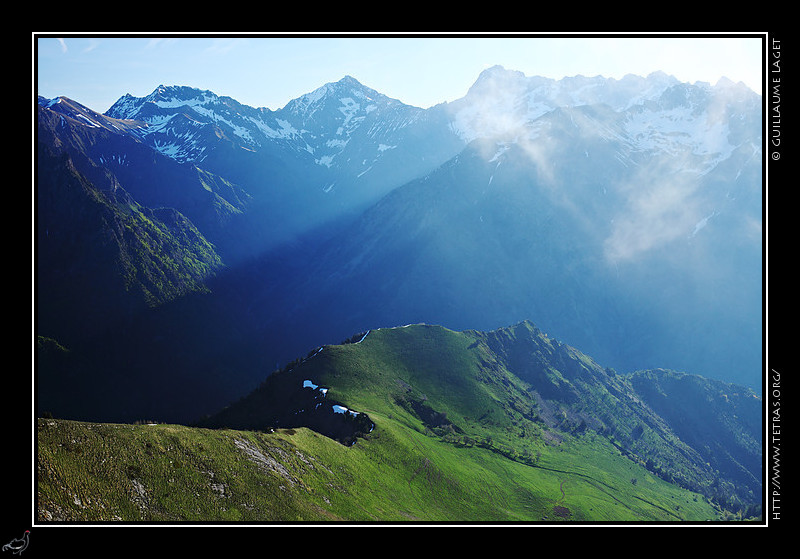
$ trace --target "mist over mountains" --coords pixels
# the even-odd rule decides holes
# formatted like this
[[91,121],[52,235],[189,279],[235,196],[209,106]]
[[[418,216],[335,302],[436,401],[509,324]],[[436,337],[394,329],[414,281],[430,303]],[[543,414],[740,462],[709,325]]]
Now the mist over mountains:
[[159,86],[146,98],[123,97],[103,116],[69,99],[39,99],[37,112],[36,331],[40,338],[38,394],[40,410],[78,418],[187,420],[213,411],[249,391],[272,370],[316,347],[377,327],[429,322],[455,329],[491,330],[525,320],[620,372],[663,366],[760,389],[762,354],[762,99],[740,83],[686,84],[662,73],[613,79],[578,76],[555,81],[495,67],[483,72],[463,99],[425,109],[404,105],[349,78],[325,85],[275,111],[244,106],[234,100],[189,87]]

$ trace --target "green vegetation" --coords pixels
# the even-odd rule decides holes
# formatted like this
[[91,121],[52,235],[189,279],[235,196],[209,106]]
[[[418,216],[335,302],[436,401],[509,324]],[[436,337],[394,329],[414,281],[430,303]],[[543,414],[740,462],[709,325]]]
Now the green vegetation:
[[[41,520],[316,522],[322,521],[547,522],[661,522],[717,520],[734,514],[709,501],[706,478],[717,476],[694,449],[684,444],[650,408],[641,403],[627,378],[603,369],[577,351],[548,338],[528,323],[494,332],[454,332],[440,327],[420,326],[376,330],[338,346],[327,346],[269,376],[258,390],[196,426],[91,424],[49,419],[38,420],[38,509]],[[359,415],[330,412],[332,404],[341,404]]]
[[[276,522],[345,520],[352,521],[407,521],[664,520],[701,520],[715,518],[716,510],[699,497],[666,484],[615,455],[596,463],[597,458],[613,449],[597,442],[549,451],[539,468],[504,459],[488,448],[451,446],[391,421],[378,420],[375,434],[349,448],[305,428],[268,433],[204,429],[170,425],[117,425],[81,423],[39,419],[38,506],[40,520],[125,521],[169,522],[198,520]],[[639,481],[635,486],[628,480],[638,476]],[[590,459],[596,466],[585,466]]]
[[[78,309],[54,314],[83,316],[86,300],[97,300],[97,307],[119,305],[124,308],[155,307],[190,293],[209,291],[205,283],[224,265],[214,247],[187,217],[172,208],[148,208],[139,204],[111,177],[103,175],[91,180],[77,171],[72,160],[65,156],[55,157],[42,147],[39,154],[38,165],[44,179],[39,184],[37,194],[38,236],[39,294],[48,297],[49,306],[70,305],[72,301],[81,301]],[[126,296],[119,298],[118,289]]]

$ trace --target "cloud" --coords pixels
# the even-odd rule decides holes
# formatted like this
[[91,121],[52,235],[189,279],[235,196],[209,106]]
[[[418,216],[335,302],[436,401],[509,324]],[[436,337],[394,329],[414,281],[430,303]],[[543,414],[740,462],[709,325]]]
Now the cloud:
[[215,38],[205,50],[206,53],[213,54],[225,54],[245,43],[247,39],[235,38]]
[[145,46],[145,50],[149,50],[162,47],[166,45],[174,44],[178,39],[176,38],[160,38],[156,37],[148,40]]
[[98,47],[100,43],[98,40],[90,39],[89,38],[87,46],[83,49],[82,53],[88,53],[94,50]]
[[695,226],[705,217],[700,198],[696,195],[700,185],[696,172],[686,171],[682,158],[665,158],[657,164],[640,168],[630,181],[620,186],[618,192],[625,202],[613,219],[611,232],[604,244],[606,258],[613,263],[630,260],[641,254],[669,243],[692,232]]
[[524,75],[518,72],[507,71],[500,67],[493,67],[483,71],[464,99],[449,106],[455,119],[454,127],[463,138],[468,141],[478,138],[504,137],[509,138],[519,133],[520,128],[525,124],[526,120],[520,113],[519,101],[524,98],[527,85]]

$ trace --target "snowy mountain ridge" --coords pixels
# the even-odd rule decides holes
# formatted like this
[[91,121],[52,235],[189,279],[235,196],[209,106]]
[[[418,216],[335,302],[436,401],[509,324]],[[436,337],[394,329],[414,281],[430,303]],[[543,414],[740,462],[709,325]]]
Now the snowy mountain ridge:
[[[629,169],[622,175],[595,176],[597,194],[623,197],[625,215],[613,217],[617,233],[611,238],[628,238],[648,225],[684,216],[683,234],[690,237],[697,224],[720,210],[726,196],[687,211],[686,200],[703,198],[712,182],[720,189],[733,187],[748,163],[761,158],[761,97],[742,85],[723,78],[716,84],[684,83],[659,71],[644,77],[626,74],[622,79],[576,76],[554,80],[494,66],[483,71],[463,98],[426,109],[410,106],[371,89],[349,75],[304,94],[277,111],[243,105],[231,98],[187,86],[159,86],[147,97],[124,96],[102,116],[72,101],[39,100],[42,105],[72,116],[80,123],[130,135],[176,162],[193,164],[230,179],[252,193],[263,187],[274,191],[275,180],[266,178],[275,169],[286,169],[279,179],[291,207],[315,208],[321,220],[368,207],[394,188],[428,174],[475,140],[487,145],[486,159],[497,157],[497,146],[519,145],[534,162],[540,179],[558,186],[564,197],[579,199],[574,179],[564,184],[562,173],[554,166],[569,153],[574,170],[599,165],[611,172],[610,161]],[[125,161],[125,153],[106,153],[104,158]],[[702,183],[697,181],[724,167],[718,177]],[[630,254],[612,248],[611,254]]]
[[[139,99],[126,94],[107,111],[107,115],[117,119],[140,121],[146,124],[141,133],[142,138],[152,143],[153,147],[165,155],[182,162],[200,162],[204,159],[207,146],[203,143],[223,134],[251,149],[257,149],[270,139],[295,139],[300,134],[288,123],[274,117],[269,109],[256,109],[240,104],[231,98],[218,96],[212,92],[184,86],[168,86],[160,85],[148,96]],[[215,132],[210,138],[206,132],[212,128]]]
[[[291,101],[282,109],[275,111],[242,105],[230,98],[218,96],[212,92],[181,86],[160,86],[151,94],[141,99],[126,95],[113,105],[106,114],[117,119],[142,121],[148,125],[141,135],[161,152],[180,161],[189,162],[202,162],[207,146],[203,145],[202,138],[209,139],[209,134],[202,132],[213,127],[216,137],[225,136],[246,149],[258,150],[277,140],[294,149],[314,155],[317,164],[330,167],[333,158],[343,151],[352,135],[367,121],[371,122],[372,138],[381,139],[380,125],[373,122],[382,112],[408,110],[412,116],[395,121],[394,129],[412,121],[413,117],[419,110],[402,104],[362,85],[349,75],[338,82],[326,84],[311,92]],[[383,141],[381,151],[388,145]]]
[[730,118],[744,120],[746,110],[759,116],[760,97],[742,84],[735,84],[724,77],[714,86],[704,82],[693,84],[684,83],[659,71],[644,77],[629,74],[619,80],[611,78],[575,76],[557,80],[539,77],[526,77],[522,73],[494,67],[484,71],[465,97],[452,104],[453,128],[465,142],[493,136],[510,136],[519,141],[532,141],[546,133],[540,118],[558,109],[566,110],[589,106],[607,107],[612,113],[609,118],[599,120],[585,111],[572,111],[573,118],[581,118],[581,122],[572,121],[585,132],[624,142],[631,152],[659,151],[676,155],[686,152],[706,159],[699,172],[705,173],[718,162],[726,159],[741,142],[736,126],[743,123],[731,123]]
[[290,101],[282,110],[250,107],[216,93],[185,86],[158,86],[149,96],[138,98],[125,94],[104,115],[123,122],[137,121],[137,125],[128,125],[128,130],[163,154],[180,162],[201,163],[213,147],[226,138],[241,149],[257,151],[276,144],[307,155],[320,167],[347,166],[352,176],[361,177],[388,151],[395,149],[407,132],[436,112],[463,145],[477,139],[500,138],[504,141],[532,141],[546,133],[546,123],[540,119],[558,109],[569,110],[584,107],[604,107],[611,111],[608,118],[597,118],[584,111],[571,113],[583,131],[625,143],[629,153],[657,150],[675,155],[686,153],[703,159],[696,172],[704,173],[731,154],[741,143],[734,127],[746,125],[741,111],[759,106],[761,97],[743,86],[722,78],[715,86],[705,83],[687,84],[658,71],[644,77],[627,74],[623,79],[577,76],[555,79],[533,76],[496,66],[484,70],[463,98],[428,109],[409,106],[365,86],[349,75]]

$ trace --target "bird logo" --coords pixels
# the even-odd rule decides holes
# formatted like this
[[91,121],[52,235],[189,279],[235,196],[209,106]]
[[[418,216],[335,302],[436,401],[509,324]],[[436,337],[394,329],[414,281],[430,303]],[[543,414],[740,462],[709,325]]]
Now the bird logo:
[[20,555],[28,546],[30,531],[26,530],[22,538],[16,538],[11,541],[3,546],[2,551],[10,551],[14,554]]

